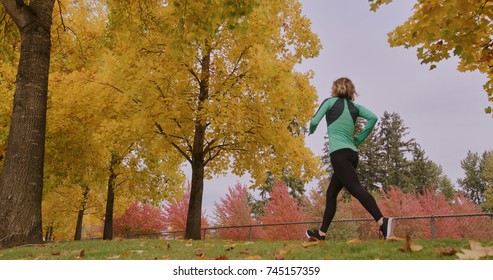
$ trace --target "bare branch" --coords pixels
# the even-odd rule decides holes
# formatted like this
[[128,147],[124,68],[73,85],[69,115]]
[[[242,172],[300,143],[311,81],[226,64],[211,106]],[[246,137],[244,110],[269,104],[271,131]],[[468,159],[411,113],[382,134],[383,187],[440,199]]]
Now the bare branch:
[[175,143],[169,140],[168,136],[164,131],[162,127],[156,122],[155,121],[155,125],[159,132],[158,133],[163,135],[166,136],[166,140],[176,149],[184,156],[189,163],[192,163],[192,159],[187,155],[185,151],[184,151]]
[[63,16],[62,11],[62,5],[60,0],[57,0],[58,5],[59,9],[59,15],[61,20],[61,24],[63,27],[64,31],[66,31],[66,27],[65,25]]

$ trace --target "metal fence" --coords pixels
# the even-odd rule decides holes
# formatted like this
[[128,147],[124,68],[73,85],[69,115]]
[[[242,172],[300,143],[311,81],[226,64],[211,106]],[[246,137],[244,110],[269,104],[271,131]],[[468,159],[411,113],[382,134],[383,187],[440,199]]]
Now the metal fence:
[[[399,237],[404,237],[408,235],[415,239],[477,239],[481,240],[489,239],[493,239],[493,213],[483,213],[479,214],[461,214],[394,217],[393,228],[393,235]],[[270,239],[262,232],[276,230],[288,231],[300,237],[294,239],[302,239],[306,238],[304,234],[305,229],[310,228],[318,228],[321,222],[319,221],[305,221],[301,222],[262,224],[230,226],[207,227],[201,229],[203,239],[230,239],[247,240]],[[377,224],[370,218],[362,218],[358,219],[341,219],[333,221],[327,233],[329,239],[340,239],[344,240],[353,239],[359,239],[363,240],[379,238],[379,232]],[[139,234],[128,236],[125,238],[143,238],[182,239],[184,235],[184,231],[168,231],[170,232],[149,233]]]

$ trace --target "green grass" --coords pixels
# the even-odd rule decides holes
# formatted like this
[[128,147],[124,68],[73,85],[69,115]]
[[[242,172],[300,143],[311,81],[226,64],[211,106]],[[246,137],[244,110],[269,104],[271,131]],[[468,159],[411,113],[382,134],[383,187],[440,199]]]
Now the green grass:
[[[84,241],[73,241],[49,243],[38,245],[29,245],[13,248],[0,250],[0,260],[38,259],[45,260],[73,260],[77,259],[94,260],[152,260],[156,259],[183,260],[210,259],[221,259],[236,260],[253,259],[274,260],[278,259],[293,260],[372,260],[376,259],[387,260],[445,260],[458,259],[457,255],[447,256],[440,254],[440,249],[453,247],[456,251],[460,252],[462,248],[466,249],[470,248],[468,240],[414,240],[413,244],[424,246],[421,251],[413,252],[404,252],[399,249],[405,245],[405,241],[383,241],[375,240],[351,242],[331,240],[315,244],[301,241],[256,241],[252,242],[242,241],[207,240],[197,241],[174,241],[151,239],[134,239],[132,240],[122,240],[104,241],[100,240]],[[493,246],[493,241],[481,241],[482,246]],[[493,259],[491,256],[483,259]]]

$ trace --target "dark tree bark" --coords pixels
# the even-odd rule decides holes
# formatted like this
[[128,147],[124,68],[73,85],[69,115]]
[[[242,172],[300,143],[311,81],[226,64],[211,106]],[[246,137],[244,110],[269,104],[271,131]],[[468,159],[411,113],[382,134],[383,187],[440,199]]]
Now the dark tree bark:
[[[198,118],[196,121],[195,128],[191,163],[192,167],[192,177],[190,198],[186,226],[185,238],[188,239],[201,240],[201,228],[202,206],[205,168],[205,137],[207,125],[206,120]],[[199,113],[202,110],[204,102],[208,99],[209,95],[210,62],[211,54],[211,50],[208,49],[201,61],[201,76],[199,88],[198,109]]]
[[81,240],[82,235],[82,231],[83,219],[85,211],[87,207],[89,195],[89,187],[87,186],[81,186],[83,193],[83,199],[81,202],[81,204],[78,212],[78,216],[75,233],[74,240]]
[[31,0],[29,6],[20,0],[1,0],[6,10],[19,29],[21,36],[21,47],[12,115],[7,150],[3,170],[0,179],[0,249],[31,243],[42,243],[41,202],[42,198],[46,116],[46,109],[51,43],[51,29],[54,0]]
[[116,153],[112,153],[112,156],[110,164],[110,175],[108,180],[107,199],[106,207],[104,228],[103,235],[103,240],[111,240],[113,237],[113,219],[114,205],[115,193],[114,193],[116,186],[116,179],[118,175],[116,172],[115,168],[121,163],[121,159]]

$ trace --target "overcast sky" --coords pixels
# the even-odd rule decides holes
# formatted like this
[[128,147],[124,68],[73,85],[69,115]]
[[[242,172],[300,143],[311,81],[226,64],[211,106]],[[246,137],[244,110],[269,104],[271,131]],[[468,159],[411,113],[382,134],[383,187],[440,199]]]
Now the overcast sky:
[[[485,75],[478,73],[461,73],[456,70],[457,60],[452,59],[439,63],[436,69],[429,71],[429,65],[421,65],[417,58],[415,49],[391,48],[387,41],[387,33],[405,21],[412,13],[413,1],[396,1],[390,5],[384,6],[376,13],[370,12],[367,0],[332,0],[328,1],[312,0],[302,0],[303,12],[312,22],[312,29],[321,39],[323,47],[318,57],[305,61],[299,68],[301,72],[311,69],[315,72],[315,78],[311,81],[317,90],[320,102],[329,96],[332,83],[337,78],[345,76],[353,80],[359,95],[355,101],[381,117],[385,111],[398,113],[404,121],[410,132],[409,137],[415,138],[425,151],[429,159],[442,166],[444,173],[449,176],[454,184],[463,174],[460,162],[466,155],[469,150],[480,153],[487,150],[493,150],[493,118],[483,112],[488,105],[487,96],[482,87],[486,80]],[[214,202],[225,196],[228,187],[238,182],[248,184],[249,178],[239,178],[232,175],[205,182],[203,208],[209,216],[213,216]],[[326,132],[325,125],[321,125],[314,135],[307,137],[306,144],[318,155],[322,155],[323,139]],[[308,187],[316,185],[313,181]]]

